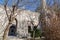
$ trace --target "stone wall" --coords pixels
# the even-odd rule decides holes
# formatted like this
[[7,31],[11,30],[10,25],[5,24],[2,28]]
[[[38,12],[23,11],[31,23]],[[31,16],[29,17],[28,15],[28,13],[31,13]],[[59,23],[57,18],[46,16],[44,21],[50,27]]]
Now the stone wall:
[[[40,14],[36,12],[32,12],[28,10],[18,10],[17,12],[17,16],[16,17],[18,21],[17,32],[17,37],[22,38],[20,37],[27,36],[28,36],[28,25],[32,26],[31,25],[31,21],[33,21],[34,26],[37,26],[39,22],[39,18],[38,20]],[[3,8],[1,6],[0,9],[0,35],[2,38],[5,28],[6,30],[6,25],[8,24],[8,20],[5,12]],[[8,10],[9,15],[10,13],[9,8]],[[19,11],[19,12],[18,13],[18,11]],[[14,23],[14,22],[13,21],[13,23]]]

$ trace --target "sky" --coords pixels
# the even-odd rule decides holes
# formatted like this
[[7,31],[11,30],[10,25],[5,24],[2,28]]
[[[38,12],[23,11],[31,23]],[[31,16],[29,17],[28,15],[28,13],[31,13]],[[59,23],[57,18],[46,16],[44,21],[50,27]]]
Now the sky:
[[[26,0],[24,0],[20,3],[20,6],[23,5],[22,7],[19,8],[23,8],[27,10],[35,11],[36,8],[38,7],[38,5],[40,5],[40,0],[30,0],[28,1],[29,3],[25,4],[26,3]],[[11,6],[12,3],[14,2],[12,0],[9,0],[9,2],[8,2],[8,6]],[[0,4],[2,4],[3,5],[4,4],[4,0],[0,0]],[[24,4],[25,4],[25,5]]]
[[[29,1],[27,1],[28,3],[26,3],[26,0],[22,0],[22,2],[20,2],[19,6],[20,6],[20,8],[26,9],[27,10],[35,11],[37,7],[40,5],[40,0],[29,0]],[[53,0],[50,0],[49,1],[47,0],[47,3],[48,5],[52,5],[53,4]],[[12,3],[13,3],[13,1],[16,1],[16,0],[14,0],[12,1],[12,0],[9,0],[9,2],[8,2],[8,6],[11,6]],[[4,4],[4,0],[0,0],[0,4],[2,4],[2,5]],[[26,4],[25,3],[26,3]],[[25,5],[24,5],[25,4]],[[22,6],[23,5],[23,6]]]

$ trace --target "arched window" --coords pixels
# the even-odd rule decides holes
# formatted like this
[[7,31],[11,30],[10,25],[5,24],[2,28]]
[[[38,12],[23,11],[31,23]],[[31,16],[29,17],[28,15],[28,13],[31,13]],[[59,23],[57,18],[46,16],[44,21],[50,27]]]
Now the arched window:
[[10,28],[9,31],[8,36],[16,36],[16,32],[17,30],[16,25],[13,24]]

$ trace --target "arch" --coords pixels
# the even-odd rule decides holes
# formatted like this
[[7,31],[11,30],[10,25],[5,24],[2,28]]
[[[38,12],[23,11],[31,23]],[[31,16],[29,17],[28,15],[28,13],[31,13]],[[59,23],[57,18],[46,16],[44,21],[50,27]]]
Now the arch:
[[16,36],[16,33],[17,29],[16,25],[12,24],[9,30],[8,36]]

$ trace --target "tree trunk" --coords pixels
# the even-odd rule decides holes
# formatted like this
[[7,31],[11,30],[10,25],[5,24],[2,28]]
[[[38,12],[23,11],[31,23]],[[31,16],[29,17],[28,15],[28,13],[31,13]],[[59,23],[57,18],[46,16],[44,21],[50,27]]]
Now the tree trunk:
[[9,29],[11,24],[9,22],[4,32],[3,36],[3,40],[7,40]]

